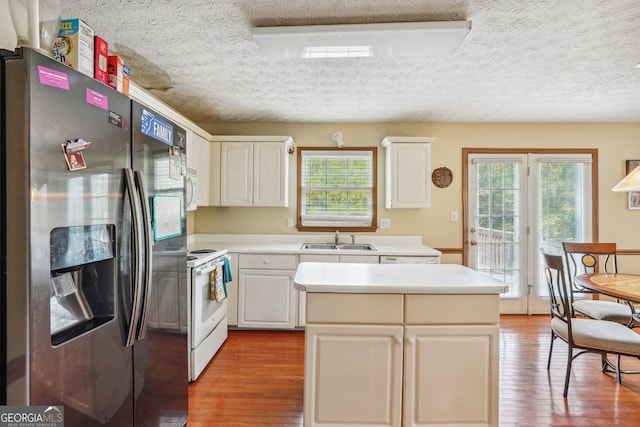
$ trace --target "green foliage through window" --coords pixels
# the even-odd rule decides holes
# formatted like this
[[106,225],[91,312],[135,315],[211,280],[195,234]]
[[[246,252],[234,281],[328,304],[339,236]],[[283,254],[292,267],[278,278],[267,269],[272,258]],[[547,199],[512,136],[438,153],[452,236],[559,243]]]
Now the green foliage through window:
[[301,184],[301,214],[304,225],[320,225],[345,223],[347,225],[361,224],[370,226],[372,215],[373,168],[372,151],[342,151],[332,150],[322,151],[302,149]]

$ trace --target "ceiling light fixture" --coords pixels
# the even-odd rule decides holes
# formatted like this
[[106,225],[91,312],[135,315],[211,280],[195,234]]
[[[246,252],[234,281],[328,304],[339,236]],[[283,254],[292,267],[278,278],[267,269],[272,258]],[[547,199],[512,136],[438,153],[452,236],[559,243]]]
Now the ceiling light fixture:
[[277,58],[320,58],[386,56],[440,56],[452,54],[465,38],[471,29],[471,21],[438,21],[436,22],[412,22],[390,23],[354,24],[259,27],[253,28],[254,39],[265,56]]

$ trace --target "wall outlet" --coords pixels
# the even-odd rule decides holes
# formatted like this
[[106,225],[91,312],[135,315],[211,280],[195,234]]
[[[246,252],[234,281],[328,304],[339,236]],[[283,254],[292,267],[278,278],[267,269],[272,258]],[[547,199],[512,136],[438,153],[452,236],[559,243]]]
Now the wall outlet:
[[451,211],[450,216],[450,220],[451,222],[455,222],[458,221],[458,212],[456,211]]
[[294,227],[295,223],[294,225],[294,218],[287,218],[287,227]]
[[390,228],[391,226],[391,220],[388,218],[381,218],[380,221],[380,228]]

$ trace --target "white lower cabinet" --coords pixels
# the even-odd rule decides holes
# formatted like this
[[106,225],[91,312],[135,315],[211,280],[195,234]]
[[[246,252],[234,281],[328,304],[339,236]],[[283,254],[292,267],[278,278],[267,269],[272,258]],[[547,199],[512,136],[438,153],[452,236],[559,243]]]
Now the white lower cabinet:
[[[499,299],[497,295],[434,295],[307,293],[307,315],[305,345],[304,427],[392,426],[397,427],[457,427],[461,426],[498,427]],[[466,310],[470,306],[484,307],[472,312]]]
[[460,426],[464,425],[483,426],[496,425],[497,414],[492,413],[492,399],[498,399],[497,387],[491,374],[498,371],[496,348],[499,336],[499,328],[495,326],[472,325],[468,326],[405,326],[404,369],[404,426]]
[[237,326],[243,328],[290,329],[295,327],[296,300],[293,279],[295,273],[296,259],[295,255],[281,255],[239,254],[238,310]]
[[374,325],[307,325],[305,348],[305,378],[311,378],[305,384],[305,398],[313,400],[309,405],[309,411],[305,413],[305,426],[341,427],[356,426],[379,426],[400,427],[402,411],[402,341],[403,331],[402,326]]

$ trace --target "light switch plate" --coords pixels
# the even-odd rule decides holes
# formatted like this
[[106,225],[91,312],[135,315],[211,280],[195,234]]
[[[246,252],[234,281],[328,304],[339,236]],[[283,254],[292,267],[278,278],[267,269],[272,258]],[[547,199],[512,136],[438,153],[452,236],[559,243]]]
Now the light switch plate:
[[391,226],[391,220],[388,218],[381,218],[380,221],[380,228],[390,228]]

